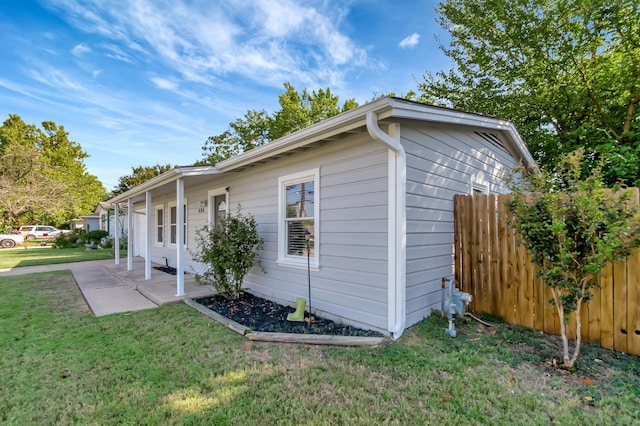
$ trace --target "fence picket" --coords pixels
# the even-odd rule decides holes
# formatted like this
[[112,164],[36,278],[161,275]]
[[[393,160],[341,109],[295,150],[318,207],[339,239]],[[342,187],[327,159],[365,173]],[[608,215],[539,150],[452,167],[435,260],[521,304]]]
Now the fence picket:
[[[633,354],[640,355],[640,251],[636,250],[627,260],[627,275],[628,279],[627,284],[627,333],[627,352]],[[632,195],[631,200],[636,203],[640,203],[640,192],[639,188],[632,188]]]
[[613,326],[613,306],[613,265],[607,265],[602,271],[600,283],[601,316],[600,323],[600,336],[601,346],[611,349],[614,349]]

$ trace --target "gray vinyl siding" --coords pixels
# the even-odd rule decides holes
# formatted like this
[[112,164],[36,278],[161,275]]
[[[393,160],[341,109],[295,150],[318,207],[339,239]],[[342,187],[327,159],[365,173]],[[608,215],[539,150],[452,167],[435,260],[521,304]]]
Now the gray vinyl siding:
[[[207,224],[208,214],[197,213],[201,200],[207,200],[208,190],[229,186],[229,210],[234,213],[241,204],[243,213],[253,215],[258,223],[258,231],[265,241],[264,248],[258,255],[267,274],[254,267],[245,278],[245,285],[252,293],[294,307],[296,298],[308,296],[307,270],[276,263],[278,252],[278,178],[318,168],[320,184],[319,250],[319,270],[311,270],[311,295],[313,311],[323,317],[384,332],[387,328],[387,252],[388,180],[387,149],[373,142],[365,133],[351,136],[338,142],[328,143],[294,155],[274,160],[235,172],[211,177],[210,181],[193,186],[185,178],[185,196],[188,200],[188,251],[196,250],[195,232]],[[170,247],[161,248],[153,246],[152,261],[160,263],[162,255],[175,260],[175,249]],[[187,270],[202,272],[202,266],[192,261],[190,254],[187,258]],[[168,197],[151,202],[154,206],[162,202],[166,205],[174,198]]]
[[[316,219],[319,268],[311,272],[311,298],[314,312],[329,319],[385,332],[388,327],[388,147],[375,142],[364,132],[335,141],[322,143],[302,151],[237,170],[198,178],[184,178],[188,228],[186,271],[201,273],[204,267],[191,259],[196,249],[196,232],[208,224],[209,213],[200,211],[201,202],[208,201],[208,191],[229,187],[229,211],[234,213],[241,204],[243,213],[254,215],[265,244],[259,255],[266,274],[256,267],[245,277],[245,287],[255,294],[293,307],[297,297],[308,297],[307,269],[278,264],[278,178],[319,169],[320,214]],[[453,276],[453,198],[456,194],[470,193],[473,179],[480,181],[491,192],[504,192],[503,176],[516,164],[510,154],[492,136],[453,126],[435,126],[409,121],[400,124],[401,140],[407,155],[406,217],[406,327],[414,324],[441,306],[441,278]],[[152,207],[162,204],[165,210],[165,245],[159,248],[155,243],[155,218],[153,223],[151,260],[162,265],[166,255],[171,266],[175,266],[175,246],[169,245],[169,204],[175,201],[175,184],[170,184],[162,196],[152,198]],[[144,202],[135,208],[142,209]]]
[[441,277],[452,278],[454,261],[453,235],[453,198],[455,194],[470,193],[472,180],[476,179],[488,187],[489,192],[504,192],[504,175],[516,164],[510,154],[503,148],[471,130],[452,127],[433,127],[413,123],[402,125],[402,143],[407,154],[407,263],[406,274],[407,326],[414,324],[441,306]]

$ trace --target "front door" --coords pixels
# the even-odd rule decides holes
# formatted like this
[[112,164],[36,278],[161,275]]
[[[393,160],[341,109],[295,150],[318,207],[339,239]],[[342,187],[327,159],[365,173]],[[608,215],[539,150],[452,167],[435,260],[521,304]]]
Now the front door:
[[211,203],[213,207],[213,217],[212,226],[216,227],[220,224],[222,220],[226,217],[228,209],[227,210],[226,194],[221,194],[219,195],[212,196]]

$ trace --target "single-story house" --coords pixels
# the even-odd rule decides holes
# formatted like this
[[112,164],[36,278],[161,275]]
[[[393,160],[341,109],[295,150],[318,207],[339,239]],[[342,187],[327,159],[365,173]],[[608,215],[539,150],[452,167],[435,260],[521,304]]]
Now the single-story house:
[[80,228],[87,232],[100,229],[100,216],[96,214],[91,215],[85,215],[81,216],[82,221]]
[[114,238],[116,227],[119,227],[119,235],[122,236],[127,235],[128,231],[127,226],[127,221],[123,211],[120,211],[117,221],[114,212],[114,208],[110,207],[107,202],[99,202],[95,207],[93,215],[82,216],[84,224],[84,228],[87,232],[94,230],[103,230],[108,232],[108,238]]
[[[241,206],[243,214],[253,214],[266,245],[259,255],[267,274],[255,267],[245,278],[245,284],[254,294],[294,307],[296,298],[306,297],[308,260],[314,313],[333,320],[399,337],[404,330],[440,307],[442,277],[452,277],[454,262],[453,196],[460,193],[500,193],[506,190],[503,178],[516,164],[536,165],[512,122],[386,96],[212,166],[177,167],[109,200],[116,212],[126,210],[130,232],[127,268],[133,268],[132,256],[144,256],[145,278],[150,279],[152,262],[177,267],[176,294],[184,295],[183,271],[200,272],[204,266],[192,260],[198,230]],[[300,229],[311,232],[309,258],[300,246]]]
[[110,238],[114,238],[116,225],[120,227],[120,235],[127,235],[127,230],[126,226],[127,224],[126,219],[121,212],[118,221],[114,213],[114,209],[110,207],[107,202],[99,202],[96,206],[92,214],[80,216],[80,219],[73,219],[71,227],[74,230],[79,229],[88,232],[96,230],[102,230],[107,231]]

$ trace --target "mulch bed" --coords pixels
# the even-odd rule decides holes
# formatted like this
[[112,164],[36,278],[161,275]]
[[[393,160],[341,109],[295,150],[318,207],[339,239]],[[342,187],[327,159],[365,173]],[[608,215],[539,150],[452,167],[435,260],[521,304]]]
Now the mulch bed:
[[369,330],[363,330],[355,327],[334,322],[314,315],[315,320],[310,324],[306,322],[295,322],[287,320],[287,315],[295,311],[294,308],[281,305],[245,292],[239,300],[230,300],[218,295],[203,298],[195,299],[196,302],[210,309],[255,331],[302,334],[314,334],[348,336],[358,336],[381,337],[381,333]]

